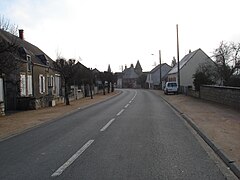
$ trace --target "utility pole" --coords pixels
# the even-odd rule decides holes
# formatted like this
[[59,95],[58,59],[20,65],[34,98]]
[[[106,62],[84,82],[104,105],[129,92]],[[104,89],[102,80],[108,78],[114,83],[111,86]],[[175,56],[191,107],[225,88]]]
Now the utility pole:
[[178,29],[178,24],[176,25],[177,35],[177,59],[178,67],[177,65],[178,71],[178,93],[180,93],[180,70],[179,55],[179,44]]
[[159,60],[160,66],[159,64],[160,72],[160,82],[159,87],[160,85],[160,91],[162,88],[162,82],[161,77],[162,77],[161,64],[161,50],[159,50]]

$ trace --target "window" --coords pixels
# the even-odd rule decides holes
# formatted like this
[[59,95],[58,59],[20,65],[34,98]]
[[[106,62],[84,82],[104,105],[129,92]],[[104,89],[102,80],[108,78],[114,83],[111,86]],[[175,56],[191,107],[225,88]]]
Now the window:
[[22,96],[26,96],[26,78],[25,74],[21,74],[20,77],[20,95]]
[[27,55],[27,70],[29,73],[32,69],[31,56],[29,55]]
[[49,76],[48,77],[48,85],[49,87],[53,87],[54,89],[54,79],[53,75]]
[[4,101],[3,100],[3,96],[4,98],[3,93],[4,93],[3,90],[3,80],[4,79],[0,78],[0,102]]
[[39,77],[39,91],[42,95],[45,91],[45,77],[44,76],[40,74]]
[[27,85],[28,95],[33,95],[32,90],[32,75],[28,75],[27,81]]
[[55,86],[55,91],[57,96],[61,95],[60,94],[60,76],[56,74],[55,77],[55,84],[54,82]]

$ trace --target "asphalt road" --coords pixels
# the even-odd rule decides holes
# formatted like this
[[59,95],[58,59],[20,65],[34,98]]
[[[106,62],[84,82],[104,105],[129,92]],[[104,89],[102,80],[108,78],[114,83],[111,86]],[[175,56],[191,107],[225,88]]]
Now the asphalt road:
[[129,179],[143,180],[160,179],[191,179],[198,180],[214,179],[218,180],[225,179],[224,175],[215,164],[186,125],[162,99],[149,91],[141,90],[124,90],[121,94],[109,100],[85,109],[80,109],[74,113],[58,120],[47,123],[37,128],[4,141],[0,142],[0,179],[6,180],[15,179],[21,180],[32,179],[60,179],[103,180],[107,179],[111,180],[120,179],[124,180]]

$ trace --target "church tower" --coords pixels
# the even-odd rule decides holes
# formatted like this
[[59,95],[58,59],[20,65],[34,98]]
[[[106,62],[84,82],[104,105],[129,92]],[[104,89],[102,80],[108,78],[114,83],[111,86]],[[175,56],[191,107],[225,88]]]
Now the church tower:
[[109,63],[107,72],[111,72],[111,68]]
[[135,72],[139,75],[143,74],[142,73],[142,68],[138,59],[136,66],[135,67]]

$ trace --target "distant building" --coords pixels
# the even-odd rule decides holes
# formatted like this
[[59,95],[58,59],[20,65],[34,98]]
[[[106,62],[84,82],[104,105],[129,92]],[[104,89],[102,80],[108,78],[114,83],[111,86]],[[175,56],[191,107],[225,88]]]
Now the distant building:
[[[146,83],[148,84],[148,88],[159,89],[160,81],[160,65],[157,66],[148,73],[147,76]],[[171,66],[167,65],[169,64],[163,63],[165,64],[161,64],[161,76],[162,88],[164,87],[166,80],[167,82],[167,77],[168,73],[171,69]]]
[[140,86],[137,83],[137,79],[143,74],[142,69],[142,68],[139,61],[137,61],[135,68],[132,63],[128,69],[125,65],[125,68],[123,72],[119,73],[120,72],[115,73],[117,76],[117,87],[120,88],[137,88]]

